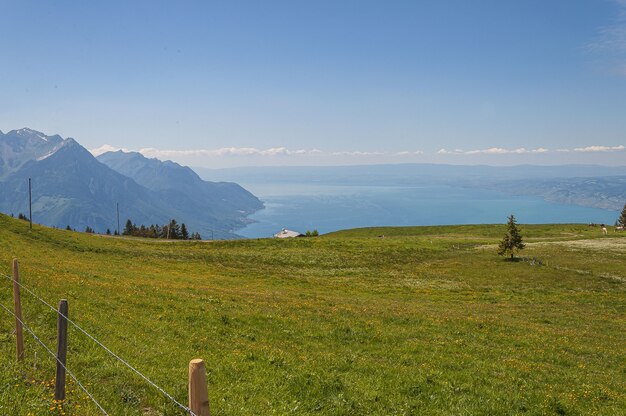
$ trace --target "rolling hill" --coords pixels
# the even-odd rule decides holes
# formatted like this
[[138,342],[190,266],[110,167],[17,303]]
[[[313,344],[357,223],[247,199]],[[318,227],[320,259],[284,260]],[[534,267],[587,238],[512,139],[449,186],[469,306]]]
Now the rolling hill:
[[[99,236],[35,226],[31,233],[26,222],[0,215],[0,272],[7,274],[12,256],[20,257],[22,282],[50,303],[69,299],[70,317],[184,404],[187,393],[187,368],[190,358],[206,359],[212,415],[283,414],[314,415],[409,414],[439,415],[486,414],[621,415],[626,407],[623,340],[626,311],[626,237],[612,231],[604,238],[599,229],[575,224],[520,226],[527,245],[524,262],[505,261],[494,253],[504,225],[382,228],[347,230],[315,238],[166,243],[152,240]],[[66,402],[56,405],[50,396],[55,364],[31,338],[26,338],[26,361],[16,365],[12,316],[0,311],[0,412],[14,415],[59,414],[96,416],[100,411],[71,383]],[[182,415],[170,402],[77,331],[70,331],[68,366],[112,415]],[[55,346],[55,314],[24,293],[24,319],[48,345]],[[11,305],[11,283],[0,284],[0,304]]]

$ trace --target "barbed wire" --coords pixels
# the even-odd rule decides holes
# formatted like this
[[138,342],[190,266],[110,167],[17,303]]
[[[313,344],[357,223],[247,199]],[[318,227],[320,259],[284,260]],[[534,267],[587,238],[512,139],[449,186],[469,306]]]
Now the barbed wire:
[[18,285],[38,300],[47,306],[53,311],[59,315],[63,316],[67,321],[94,342],[140,377],[183,410],[191,416],[197,416],[190,408],[177,401],[176,399],[130,364],[77,324],[68,317],[60,312],[58,310],[20,282],[15,280],[14,278],[3,273],[0,274]]
[[94,397],[74,375],[58,358],[50,348],[35,334],[33,330],[28,327],[16,314],[0,302],[0,307],[2,308],[10,314],[14,316],[16,320],[20,322],[24,329],[26,329],[42,346],[64,369],[67,373],[77,384],[102,412],[103,414],[108,416],[108,413],[106,411],[98,402]]

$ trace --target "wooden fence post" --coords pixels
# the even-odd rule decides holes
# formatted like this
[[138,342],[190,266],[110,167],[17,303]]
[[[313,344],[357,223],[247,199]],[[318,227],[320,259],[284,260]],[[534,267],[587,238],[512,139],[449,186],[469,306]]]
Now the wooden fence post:
[[64,299],[59,302],[57,325],[57,360],[55,384],[55,400],[65,400],[66,371],[65,371],[67,352],[67,327],[68,305],[67,300]]
[[189,386],[188,390],[189,394],[189,407],[194,414],[198,416],[210,416],[210,411],[206,378],[206,371],[204,361],[201,359],[192,359],[189,364]]
[[16,318],[16,348],[17,360],[20,361],[24,358],[24,345],[22,319],[22,313],[19,282],[19,267],[17,259],[13,259],[12,268],[14,282],[13,283],[14,311]]

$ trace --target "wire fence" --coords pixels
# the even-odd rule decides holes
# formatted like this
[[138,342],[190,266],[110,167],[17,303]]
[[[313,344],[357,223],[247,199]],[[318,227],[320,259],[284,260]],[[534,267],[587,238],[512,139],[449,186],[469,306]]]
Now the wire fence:
[[[16,280],[12,277],[1,272],[0,275],[6,278],[19,286],[37,300],[49,308],[59,316],[63,317],[68,322],[100,347],[110,355],[120,362],[171,401],[171,402],[191,416],[197,416],[191,409],[178,401],[171,395],[113,351],[67,316],[62,313],[53,306],[22,283]],[[0,303],[1,307],[17,319],[23,326],[44,348],[49,353],[60,363],[70,376],[105,415],[109,415],[92,395],[66,367],[35,333],[12,311]]]
[[41,346],[63,367],[67,373],[93,402],[100,409],[104,415],[109,415],[106,411],[98,402],[94,397],[86,388],[66,366],[58,359],[56,355],[35,333],[31,328],[27,325],[12,311],[0,302],[0,307],[6,311],[13,316],[16,320],[20,322],[24,329],[26,329]]

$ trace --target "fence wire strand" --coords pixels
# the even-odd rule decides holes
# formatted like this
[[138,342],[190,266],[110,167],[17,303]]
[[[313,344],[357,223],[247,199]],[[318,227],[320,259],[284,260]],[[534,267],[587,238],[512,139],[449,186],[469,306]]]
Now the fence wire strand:
[[108,413],[106,411],[98,402],[94,397],[65,365],[59,360],[54,352],[35,334],[33,330],[28,327],[23,321],[22,319],[18,318],[16,314],[0,302],[0,307],[15,317],[15,318],[33,337],[64,369],[67,373],[77,384],[83,391],[95,404],[102,412],[103,414],[108,416]]
[[62,316],[77,329],[102,348],[108,353],[119,361],[166,397],[191,416],[197,416],[191,409],[178,401],[172,396],[125,360],[115,353],[102,343],[69,318],[60,312],[54,307],[36,294],[31,290],[20,282],[15,280],[14,278],[3,273],[0,274],[18,285],[32,296],[47,306],[57,314]]

